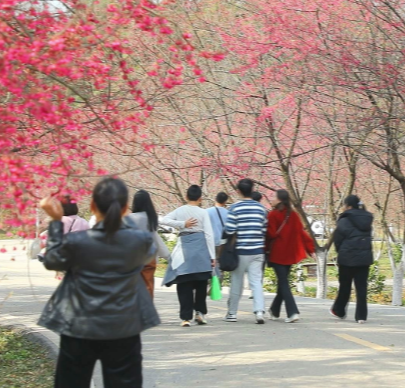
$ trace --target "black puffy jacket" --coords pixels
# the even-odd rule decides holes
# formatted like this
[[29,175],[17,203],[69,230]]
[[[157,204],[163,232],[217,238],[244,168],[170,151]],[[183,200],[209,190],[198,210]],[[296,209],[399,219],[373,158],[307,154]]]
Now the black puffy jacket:
[[339,265],[354,267],[368,266],[373,263],[372,244],[372,229],[373,215],[365,210],[355,209],[348,209],[340,215],[334,235],[334,242],[338,256],[337,260]]
[[154,258],[157,250],[151,233],[135,229],[136,225],[125,217],[120,228],[111,239],[107,238],[103,223],[96,224],[93,229],[63,235],[63,222],[56,221],[50,222],[44,265],[48,270],[66,271],[66,275],[46,305],[38,323],[46,328],[67,336],[86,339],[116,339],[130,337],[159,324],[159,318],[140,273],[144,265]]

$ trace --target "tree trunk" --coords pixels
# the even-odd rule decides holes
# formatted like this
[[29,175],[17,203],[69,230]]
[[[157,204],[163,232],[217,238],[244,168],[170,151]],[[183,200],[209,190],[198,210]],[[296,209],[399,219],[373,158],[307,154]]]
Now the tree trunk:
[[402,247],[402,253],[401,262],[397,265],[396,266],[393,272],[393,284],[392,301],[392,305],[399,306],[403,305],[402,304],[403,281],[405,272],[405,244],[403,244]]
[[297,291],[303,295],[304,297],[305,295],[305,283],[303,279],[303,269],[301,264],[298,264],[297,267]]
[[328,250],[323,247],[321,247],[316,250],[317,260],[317,289],[316,298],[321,299],[326,299],[327,293],[327,265]]
[[392,305],[399,306],[403,305],[402,304],[402,297],[403,283],[404,271],[404,267],[401,262],[401,265],[394,271],[393,282],[392,301]]

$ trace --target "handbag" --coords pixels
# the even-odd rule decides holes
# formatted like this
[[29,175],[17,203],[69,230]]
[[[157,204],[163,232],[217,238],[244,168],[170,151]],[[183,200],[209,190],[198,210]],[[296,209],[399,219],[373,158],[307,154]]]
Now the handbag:
[[239,264],[239,258],[236,251],[236,233],[228,238],[224,246],[222,246],[222,250],[219,257],[219,264],[221,271],[226,271],[230,272],[235,270]]
[[210,292],[209,292],[211,300],[218,301],[216,300],[221,300],[222,298],[221,288],[220,281],[216,273],[215,269],[213,269],[213,273],[212,275]]
[[267,261],[268,267],[272,267],[272,263],[270,261],[271,252],[275,241],[278,237],[282,229],[283,229],[287,222],[290,216],[290,213],[287,213],[285,218],[280,226],[276,232],[276,237],[267,242],[267,254],[268,252],[267,258],[268,256]]

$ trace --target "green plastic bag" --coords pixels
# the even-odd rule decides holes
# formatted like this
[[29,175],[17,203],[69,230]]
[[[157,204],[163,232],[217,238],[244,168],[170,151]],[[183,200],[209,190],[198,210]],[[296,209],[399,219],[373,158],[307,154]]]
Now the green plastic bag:
[[220,281],[218,277],[214,272],[211,280],[211,284],[210,295],[211,300],[221,300],[222,298],[221,288]]

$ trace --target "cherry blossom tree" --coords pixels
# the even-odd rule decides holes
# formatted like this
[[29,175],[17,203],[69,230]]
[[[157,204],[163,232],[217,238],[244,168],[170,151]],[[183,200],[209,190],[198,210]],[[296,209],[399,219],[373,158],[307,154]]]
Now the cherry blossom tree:
[[[377,168],[376,155],[385,161],[384,151],[379,150],[381,134],[377,135],[371,130],[381,118],[381,108],[376,109],[376,101],[391,95],[379,89],[389,81],[389,76],[374,82],[379,66],[370,68],[367,64],[376,62],[375,56],[378,51],[386,58],[383,48],[389,43],[389,28],[397,28],[400,24],[388,3],[374,4],[358,1],[337,1],[326,4],[319,1],[304,2],[295,0],[279,2],[259,0],[247,3],[217,3],[205,13],[204,2],[200,3],[200,9],[187,11],[185,20],[191,20],[191,27],[202,48],[206,41],[215,42],[227,51],[226,59],[219,64],[201,65],[207,82],[195,88],[182,89],[183,97],[173,105],[169,95],[166,102],[171,108],[171,121],[174,116],[185,132],[184,146],[178,154],[176,171],[201,171],[201,175],[230,185],[239,177],[252,176],[266,195],[279,186],[287,187],[292,195],[296,208],[309,230],[310,224],[306,205],[323,207],[331,224],[335,221],[344,197],[367,182],[357,170],[360,162],[362,174],[368,174],[367,169]],[[325,296],[325,264],[332,239],[330,235],[326,245],[318,246],[319,278],[318,296]],[[381,16],[384,6],[391,19]],[[401,55],[399,54],[396,69],[400,68]],[[389,145],[390,154],[389,159],[396,163]],[[187,174],[181,174],[181,178],[188,182]],[[179,135],[168,130],[173,139]],[[401,42],[399,31],[396,37]]]
[[[0,86],[1,90],[0,113],[0,171],[2,183],[0,207],[6,210],[1,221],[2,228],[20,228],[18,235],[25,236],[31,232],[35,219],[35,210],[38,197],[50,191],[55,193],[65,190],[73,190],[78,197],[88,191],[83,178],[105,174],[103,155],[130,153],[135,142],[147,150],[151,146],[147,138],[140,135],[153,109],[153,100],[191,77],[186,71],[198,68],[190,33],[178,31],[177,25],[166,18],[162,7],[145,0],[135,2],[128,0],[113,3],[70,0],[59,2],[61,7],[42,1],[3,0],[0,5]],[[113,168],[112,173],[122,172]]]
[[[36,198],[44,191],[76,190],[78,196],[96,176],[107,171],[124,176],[133,189],[146,188],[153,193],[159,208],[164,211],[185,201],[184,194],[188,185],[196,183],[202,186],[207,205],[219,190],[226,190],[236,200],[235,184],[238,179],[248,176],[254,179],[267,204],[275,189],[283,187],[288,189],[308,231],[316,214],[321,214],[328,232],[321,242],[313,236],[318,256],[318,298],[326,295],[326,265],[334,227],[345,196],[355,191],[368,202],[374,203],[379,226],[387,241],[394,241],[389,231],[389,224],[397,225],[396,243],[405,252],[405,238],[402,219],[405,200],[403,132],[404,66],[402,43],[405,37],[404,1],[322,0],[253,0],[249,2],[170,2],[160,5],[144,1],[66,1],[63,8],[38,7],[39,2],[24,3],[7,0],[0,5],[0,85],[2,89],[0,134],[2,177],[5,187],[2,192],[3,223],[14,227],[32,223]],[[402,291],[405,256],[404,252],[401,261],[394,266],[396,304]]]

